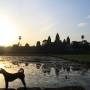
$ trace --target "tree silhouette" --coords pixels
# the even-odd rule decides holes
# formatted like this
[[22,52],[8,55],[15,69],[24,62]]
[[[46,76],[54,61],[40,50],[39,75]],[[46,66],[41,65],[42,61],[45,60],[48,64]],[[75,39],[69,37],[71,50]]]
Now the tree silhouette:
[[40,47],[41,46],[40,41],[37,41],[36,47]]
[[81,35],[82,42],[84,40],[85,36],[83,35]]
[[20,35],[19,38],[18,36],[19,41],[18,45],[20,46],[21,45],[20,42],[22,38]]
[[29,47],[29,44],[27,43],[26,42],[25,47]]

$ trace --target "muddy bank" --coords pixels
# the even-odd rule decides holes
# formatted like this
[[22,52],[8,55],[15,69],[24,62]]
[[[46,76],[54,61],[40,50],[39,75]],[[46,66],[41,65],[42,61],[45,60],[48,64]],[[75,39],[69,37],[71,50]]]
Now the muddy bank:
[[[65,86],[67,87],[54,88],[44,88],[36,87],[26,88],[26,89],[22,87],[16,89],[12,88],[7,89],[10,90],[84,90],[86,89],[80,86]],[[0,88],[0,90],[7,90],[4,88]]]

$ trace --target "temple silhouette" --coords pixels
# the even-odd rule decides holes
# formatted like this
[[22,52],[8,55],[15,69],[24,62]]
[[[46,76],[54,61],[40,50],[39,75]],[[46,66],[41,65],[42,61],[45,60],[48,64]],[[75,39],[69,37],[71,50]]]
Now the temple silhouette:
[[79,41],[72,41],[71,43],[69,35],[66,39],[62,40],[64,41],[60,40],[60,37],[58,33],[57,33],[55,37],[55,41],[53,42],[52,43],[50,35],[47,39],[46,39],[42,41],[42,45],[40,41],[37,41],[36,45],[35,46],[31,46],[27,43],[26,42],[25,46],[22,46],[20,42],[21,38],[21,36],[19,36],[19,40],[18,44],[15,44],[9,47],[0,47],[0,54],[2,55],[6,54],[4,55],[24,55],[39,54],[89,54],[90,52],[90,43],[86,40],[84,39],[84,35],[81,36],[81,39],[83,40]]

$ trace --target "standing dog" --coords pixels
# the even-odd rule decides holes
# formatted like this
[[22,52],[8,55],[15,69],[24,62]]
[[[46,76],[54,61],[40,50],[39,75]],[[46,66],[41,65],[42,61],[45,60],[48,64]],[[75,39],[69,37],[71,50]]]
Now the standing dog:
[[26,88],[25,77],[24,73],[24,69],[22,68],[19,69],[17,73],[9,73],[3,69],[1,67],[0,72],[1,73],[2,73],[5,79],[6,90],[7,88],[8,90],[8,83],[15,80],[15,79],[19,78],[22,82],[25,88]]

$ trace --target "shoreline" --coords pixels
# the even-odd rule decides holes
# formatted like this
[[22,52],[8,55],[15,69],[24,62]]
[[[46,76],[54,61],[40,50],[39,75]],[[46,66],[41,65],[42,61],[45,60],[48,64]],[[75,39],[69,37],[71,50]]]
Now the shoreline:
[[73,54],[67,54],[69,55],[66,54],[64,55],[51,55],[54,57],[60,58],[65,60],[77,63],[87,65],[87,67],[90,67],[90,54],[77,54],[79,55]]
[[90,54],[0,54],[0,56],[47,56],[60,58],[65,60],[78,63],[83,64],[85,64],[89,66],[90,64]]
[[[25,89],[24,87],[20,87],[16,89],[14,88],[8,88],[8,90],[86,90],[84,87],[80,86],[66,86],[64,87],[51,88],[47,88],[35,87],[28,87]],[[4,88],[0,88],[0,90],[7,90]]]

